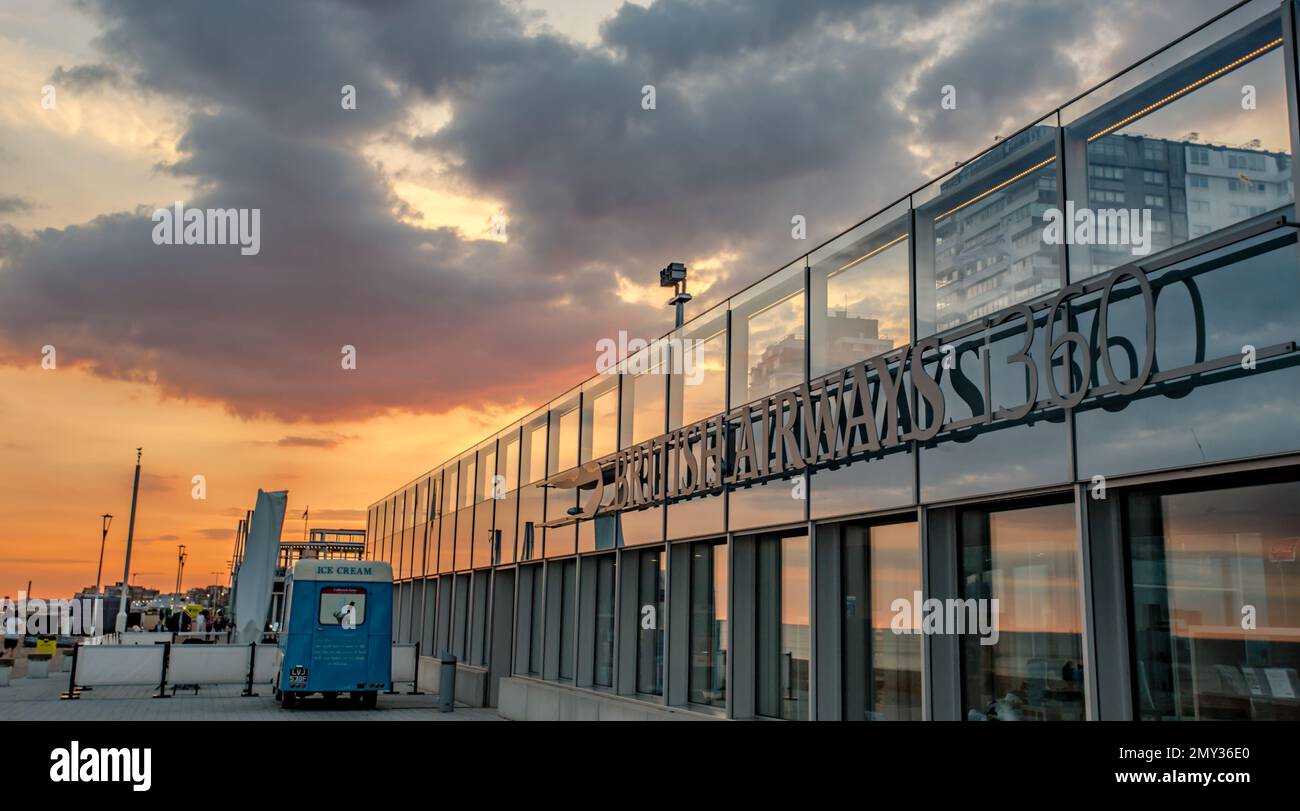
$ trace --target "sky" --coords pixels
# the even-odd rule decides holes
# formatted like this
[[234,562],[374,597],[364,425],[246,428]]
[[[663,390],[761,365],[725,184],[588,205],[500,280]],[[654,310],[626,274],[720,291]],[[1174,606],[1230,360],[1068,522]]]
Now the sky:
[[[261,489],[290,491],[284,537],[300,537],[306,508],[313,527],[363,528],[367,505],[595,373],[598,341],[620,331],[652,339],[672,325],[655,272],[670,260],[688,263],[695,315],[1228,6],[1225,0],[1050,2],[1043,0],[661,0],[634,4],[602,0],[152,3],[0,0],[0,594],[66,595],[95,582],[102,512],[115,515],[104,550],[104,583],[121,579],[136,447],[144,452],[131,581],[171,591],[179,543],[187,546],[185,588],[223,581],[237,522]],[[259,209],[260,252],[245,257],[236,246],[154,245],[152,212],[179,201],[190,207]],[[807,242],[792,242],[792,216],[807,218]],[[957,109],[941,109],[943,85],[957,88]],[[342,105],[343,86],[355,87],[355,110]],[[340,362],[346,346],[355,348],[355,369]],[[655,108],[644,109],[645,86],[654,86]]]

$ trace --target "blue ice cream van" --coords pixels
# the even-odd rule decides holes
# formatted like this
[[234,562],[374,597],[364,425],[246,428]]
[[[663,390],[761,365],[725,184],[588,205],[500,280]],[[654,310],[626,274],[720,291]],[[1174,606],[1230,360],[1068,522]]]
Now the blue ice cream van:
[[392,571],[389,563],[365,560],[307,559],[298,561],[286,581],[286,603],[279,641],[275,696],[283,708],[292,708],[299,698],[318,692],[332,700],[347,692],[356,706],[375,707],[379,691],[391,689],[392,599]]

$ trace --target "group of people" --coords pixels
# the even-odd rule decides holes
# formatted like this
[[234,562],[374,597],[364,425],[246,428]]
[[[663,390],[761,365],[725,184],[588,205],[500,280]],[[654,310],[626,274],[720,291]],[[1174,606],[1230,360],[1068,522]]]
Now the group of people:
[[221,609],[214,610],[205,608],[192,618],[189,613],[183,610],[173,610],[169,608],[163,610],[161,620],[155,630],[173,632],[223,633],[232,627],[230,621]]

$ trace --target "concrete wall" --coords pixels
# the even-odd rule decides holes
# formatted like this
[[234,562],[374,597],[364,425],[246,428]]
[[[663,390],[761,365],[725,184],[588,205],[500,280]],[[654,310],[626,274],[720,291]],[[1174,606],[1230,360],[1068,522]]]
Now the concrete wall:
[[[485,707],[488,693],[488,673],[486,668],[470,666],[462,663],[457,663],[455,698],[457,703],[472,707]],[[420,656],[418,664],[418,685],[422,692],[435,694],[439,692],[440,681],[441,660],[434,657]]]
[[679,708],[671,708],[647,702],[525,678],[509,677],[500,680],[498,713],[502,717],[510,720],[529,721],[636,721],[659,720],[724,720],[719,717]]

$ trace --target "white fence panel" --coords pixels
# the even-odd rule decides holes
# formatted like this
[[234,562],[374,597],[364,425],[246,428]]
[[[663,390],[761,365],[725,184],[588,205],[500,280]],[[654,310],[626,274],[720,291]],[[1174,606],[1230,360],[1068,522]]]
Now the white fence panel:
[[411,643],[409,644],[396,644],[392,645],[391,670],[391,681],[395,683],[415,682],[417,677],[417,644]]
[[278,669],[278,647],[273,645],[257,645],[254,671],[254,684],[271,684]]
[[158,645],[98,645],[79,648],[77,656],[74,680],[77,685],[84,686],[140,685],[158,685],[162,678],[164,646]]
[[189,644],[191,645],[172,645],[168,667],[168,683],[175,684],[243,684],[247,681],[250,650],[248,645]]

